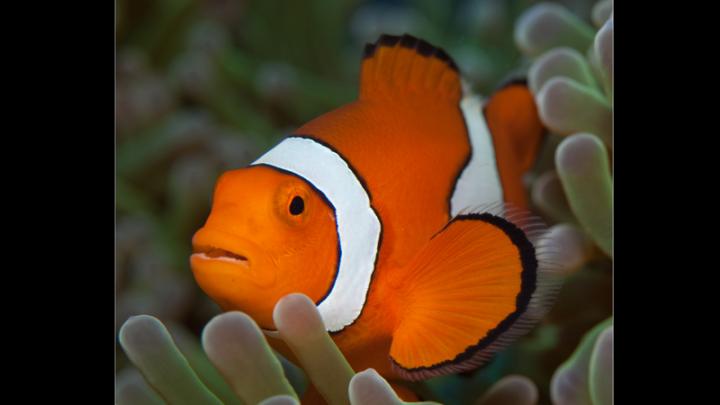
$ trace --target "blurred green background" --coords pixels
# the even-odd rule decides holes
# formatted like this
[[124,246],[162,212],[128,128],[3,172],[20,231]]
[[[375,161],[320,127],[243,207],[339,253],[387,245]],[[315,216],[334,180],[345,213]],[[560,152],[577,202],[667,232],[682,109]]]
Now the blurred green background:
[[[380,34],[413,34],[447,50],[476,91],[486,95],[505,78],[524,72],[529,62],[522,57],[513,40],[513,26],[520,13],[538,2],[489,0],[445,1],[422,0],[402,1],[316,0],[300,1],[256,0],[117,0],[116,115],[117,214],[116,331],[130,315],[150,314],[199,335],[201,328],[219,310],[194,283],[188,262],[191,236],[208,215],[215,180],[221,172],[246,165],[300,124],[356,98],[359,67],[364,43],[375,41]],[[545,323],[496,358],[488,367],[469,376],[442,377],[430,385],[451,400],[462,401],[463,389],[479,391],[509,372],[530,376],[541,390],[541,403],[547,403],[547,386],[553,371],[573,351],[583,333],[611,314],[611,280],[609,259],[597,259],[567,281],[559,301]],[[588,22],[593,1],[561,1],[563,5]],[[127,359],[118,345],[116,359],[117,371],[129,366]]]

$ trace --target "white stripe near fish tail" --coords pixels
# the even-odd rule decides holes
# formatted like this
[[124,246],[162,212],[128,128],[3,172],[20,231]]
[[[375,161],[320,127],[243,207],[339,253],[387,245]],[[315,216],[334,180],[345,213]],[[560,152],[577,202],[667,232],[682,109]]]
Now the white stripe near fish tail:
[[493,141],[482,112],[482,103],[479,97],[467,95],[460,101],[460,106],[468,132],[472,156],[457,180],[450,202],[450,216],[455,218],[461,210],[474,206],[503,202],[503,192],[496,161]]

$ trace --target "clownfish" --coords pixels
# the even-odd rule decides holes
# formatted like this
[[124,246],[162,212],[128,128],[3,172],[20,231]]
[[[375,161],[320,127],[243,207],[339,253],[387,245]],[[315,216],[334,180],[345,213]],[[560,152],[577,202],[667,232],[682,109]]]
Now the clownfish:
[[[550,307],[560,285],[549,256],[550,248],[543,243],[544,225],[527,212],[527,197],[521,176],[533,166],[544,132],[532,95],[524,83],[516,81],[502,87],[486,100],[466,93],[457,66],[445,51],[410,35],[396,36],[384,35],[364,50],[358,99],[306,123],[245,168],[228,171],[217,180],[211,211],[206,223],[193,237],[192,271],[198,284],[223,310],[238,310],[249,314],[269,336],[276,336],[272,315],[276,302],[288,294],[300,292],[315,302],[328,332],[356,371],[372,367],[388,379],[418,380],[476,369],[539,321]],[[280,339],[268,339],[284,355],[295,358]]]

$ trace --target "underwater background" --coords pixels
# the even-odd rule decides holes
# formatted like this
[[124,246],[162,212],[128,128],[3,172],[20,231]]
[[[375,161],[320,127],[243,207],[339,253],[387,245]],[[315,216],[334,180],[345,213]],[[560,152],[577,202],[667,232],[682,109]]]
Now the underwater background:
[[[447,1],[265,0],[116,0],[116,335],[131,316],[149,314],[167,327],[189,364],[225,403],[241,403],[211,370],[199,341],[204,326],[221,311],[195,284],[189,266],[192,236],[208,216],[214,182],[222,172],[247,165],[302,123],[352,100],[357,96],[358,75],[363,47],[383,33],[399,35],[408,33],[447,50],[474,91],[487,96],[506,79],[526,76],[549,134],[535,168],[526,178],[534,212],[544,219],[564,248],[562,259],[566,278],[556,304],[540,324],[477,372],[431,379],[421,388],[427,399],[449,404],[508,403],[491,398],[490,388],[509,375],[521,375],[527,379],[509,382],[535,391],[534,398],[511,403],[608,403],[607,388],[611,386],[611,352],[601,345],[612,341],[612,18],[611,1],[562,1],[552,2],[485,0]],[[144,382],[120,343],[116,345],[116,402],[141,403],[134,394]]]

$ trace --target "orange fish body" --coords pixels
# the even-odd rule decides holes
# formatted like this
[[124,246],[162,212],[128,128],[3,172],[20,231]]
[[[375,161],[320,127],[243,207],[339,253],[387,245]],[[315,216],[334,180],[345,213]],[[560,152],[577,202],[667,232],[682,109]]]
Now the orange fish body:
[[[247,168],[226,172],[217,183],[210,218],[193,239],[192,269],[198,284],[225,310],[241,310],[251,315],[264,330],[273,331],[272,310],[278,300],[291,292],[302,292],[315,301],[330,334],[355,370],[374,368],[386,378],[415,380],[474,369],[540,319],[551,303],[558,282],[543,255],[541,226],[524,211],[527,203],[521,177],[532,166],[543,132],[531,94],[522,83],[505,86],[484,103],[479,98],[464,95],[458,70],[445,52],[407,34],[403,37],[383,36],[366,50],[361,71],[359,99],[306,123]],[[294,357],[279,339],[269,339],[283,355]]]

